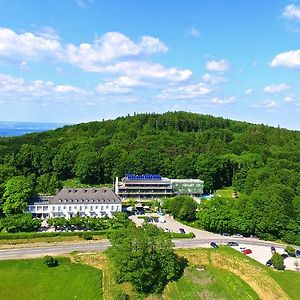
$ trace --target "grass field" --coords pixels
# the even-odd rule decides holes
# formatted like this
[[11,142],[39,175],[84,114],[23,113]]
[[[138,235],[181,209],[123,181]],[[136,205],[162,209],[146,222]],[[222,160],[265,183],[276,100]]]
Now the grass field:
[[72,299],[93,300],[102,300],[102,271],[86,265],[72,263],[66,258],[60,258],[60,266],[52,268],[45,266],[42,259],[0,261],[0,299],[25,300],[68,300]]
[[[209,300],[218,299],[222,300],[241,299],[263,299],[267,300],[284,299],[299,300],[300,290],[300,273],[289,271],[278,271],[268,268],[252,259],[228,247],[221,247],[217,249],[176,249],[177,254],[188,259],[188,265],[182,277],[176,282],[172,282],[167,285],[162,295],[149,295],[146,300]],[[48,269],[41,260],[0,261],[0,299],[24,300],[46,299],[44,300],[60,299],[115,300],[121,291],[129,295],[131,300],[146,299],[143,295],[137,294],[129,283],[117,284],[113,275],[113,271],[105,253],[84,254],[74,253],[70,255],[71,263],[67,258],[61,259],[62,263],[58,268]]]
[[250,299],[259,299],[256,293],[252,290],[248,284],[232,273],[228,271],[209,266],[202,271],[198,271],[195,267],[188,267],[185,271],[184,275],[178,282],[169,284],[166,289],[164,295],[164,299],[176,300],[205,299]]

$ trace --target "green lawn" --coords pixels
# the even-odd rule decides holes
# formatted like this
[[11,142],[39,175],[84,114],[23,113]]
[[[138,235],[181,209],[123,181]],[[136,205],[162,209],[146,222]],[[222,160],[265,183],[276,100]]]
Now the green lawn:
[[98,300],[102,300],[102,271],[92,267],[83,264],[71,263],[69,259],[65,258],[59,258],[60,263],[59,267],[49,268],[45,266],[42,259],[14,260],[0,261],[0,299],[23,300],[62,300],[67,299]]
[[256,293],[252,290],[248,284],[232,273],[228,271],[214,268],[210,266],[203,271],[199,271],[194,267],[188,267],[185,271],[184,276],[177,282],[171,283],[166,290],[164,296],[166,299],[179,300],[202,299],[253,299],[259,299]]

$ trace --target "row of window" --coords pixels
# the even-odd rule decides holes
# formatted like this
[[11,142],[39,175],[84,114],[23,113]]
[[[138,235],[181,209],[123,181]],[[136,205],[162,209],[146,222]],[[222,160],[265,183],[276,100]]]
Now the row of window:
[[[105,210],[115,211],[119,211],[119,206],[115,205],[117,206],[110,205],[112,206],[106,205],[107,206],[101,205],[103,206],[97,206],[99,205],[94,206],[90,205],[92,206],[56,206],[52,206],[52,212],[65,210],[72,211],[80,211],[87,210],[91,211],[98,210],[104,211]],[[48,206],[38,206],[36,207],[32,206],[28,209],[31,211],[38,211],[36,212],[42,211],[46,211],[48,210]]]
[[60,211],[64,210],[73,211],[77,211],[90,210],[88,211],[101,210],[99,211],[109,210],[109,207],[111,211],[117,211],[119,210],[119,206],[112,206],[114,205],[108,206],[99,206],[95,205],[97,206],[68,206],[68,209],[67,206],[54,206],[52,207],[52,211]]

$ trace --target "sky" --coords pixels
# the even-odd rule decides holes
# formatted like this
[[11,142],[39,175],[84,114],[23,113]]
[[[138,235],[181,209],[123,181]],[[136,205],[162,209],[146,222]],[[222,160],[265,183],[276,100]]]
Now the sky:
[[262,0],[188,0],[182,1],[164,0],[0,0],[0,121],[17,121],[75,123],[114,118],[135,113],[177,111],[181,110],[245,121],[300,130],[300,1]]

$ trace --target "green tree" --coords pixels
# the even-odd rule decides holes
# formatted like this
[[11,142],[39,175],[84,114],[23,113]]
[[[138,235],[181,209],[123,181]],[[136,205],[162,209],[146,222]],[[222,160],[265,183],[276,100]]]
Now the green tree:
[[280,270],[284,270],[284,261],[283,257],[279,254],[278,253],[274,253],[271,259],[271,261],[275,269]]
[[102,164],[101,159],[98,153],[96,152],[83,152],[78,154],[78,156],[76,160],[75,167],[75,175],[77,176],[81,183],[86,183],[93,184],[97,183],[102,182],[103,176]]
[[62,188],[62,183],[58,178],[56,174],[50,175],[52,174],[44,174],[37,178],[36,192],[40,194],[53,195],[55,195],[57,190]]
[[4,202],[3,206],[3,210],[6,215],[17,214],[21,213],[27,209],[28,200],[33,196],[35,192],[34,187],[35,182],[34,181],[34,177],[30,176],[27,177],[23,176],[18,176],[10,179],[6,182],[5,189],[3,196]]
[[147,224],[142,227],[129,226],[127,229],[118,230],[111,234],[110,239],[113,246],[107,250],[109,258],[114,266],[118,282],[130,282],[138,292],[146,294],[156,292],[160,293],[168,282],[179,278],[183,269],[183,261],[173,252],[172,243],[169,237],[156,227],[152,225]]

